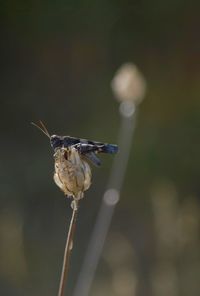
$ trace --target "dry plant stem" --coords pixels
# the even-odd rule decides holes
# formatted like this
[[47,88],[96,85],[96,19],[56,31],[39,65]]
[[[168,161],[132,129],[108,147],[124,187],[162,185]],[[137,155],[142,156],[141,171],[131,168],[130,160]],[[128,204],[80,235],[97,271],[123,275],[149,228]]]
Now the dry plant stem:
[[64,291],[67,280],[68,273],[69,269],[69,264],[71,252],[73,247],[73,243],[76,225],[76,221],[78,212],[78,201],[73,200],[72,205],[73,211],[72,215],[68,232],[67,238],[64,255],[63,262],[62,271],[59,288],[58,296],[64,296]]

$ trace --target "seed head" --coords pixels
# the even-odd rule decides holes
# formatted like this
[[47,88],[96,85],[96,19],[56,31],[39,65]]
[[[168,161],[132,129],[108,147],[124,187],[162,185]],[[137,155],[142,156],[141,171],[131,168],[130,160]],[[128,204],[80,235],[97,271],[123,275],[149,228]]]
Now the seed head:
[[139,104],[142,100],[145,94],[146,87],[146,83],[144,78],[143,76],[135,65],[131,63],[127,63],[123,65],[122,65],[116,73],[111,83],[112,91],[113,89],[114,94],[118,100],[122,102],[125,101],[130,101],[134,103],[135,104]]
[[57,186],[63,191],[65,195],[71,196],[76,200],[83,198],[84,192],[90,187],[91,183],[91,169],[89,165],[85,160],[78,152],[76,148],[72,147],[66,148],[62,147],[62,148],[57,149],[54,155],[55,161],[55,165],[54,180]]

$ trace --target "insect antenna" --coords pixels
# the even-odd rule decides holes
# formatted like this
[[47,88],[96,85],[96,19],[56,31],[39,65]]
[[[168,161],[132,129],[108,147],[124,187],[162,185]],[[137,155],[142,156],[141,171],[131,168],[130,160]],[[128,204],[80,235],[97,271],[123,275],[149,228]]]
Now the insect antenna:
[[31,124],[38,128],[41,132],[43,132],[48,138],[52,138],[51,137],[46,127],[40,119],[39,124],[37,124],[33,122],[31,122]]

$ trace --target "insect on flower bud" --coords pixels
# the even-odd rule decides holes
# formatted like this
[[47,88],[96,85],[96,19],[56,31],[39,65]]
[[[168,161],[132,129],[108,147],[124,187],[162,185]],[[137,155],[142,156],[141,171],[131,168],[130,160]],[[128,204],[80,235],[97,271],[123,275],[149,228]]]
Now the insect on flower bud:
[[70,196],[77,200],[83,198],[84,192],[90,187],[91,183],[91,170],[89,165],[84,159],[78,152],[76,148],[72,147],[65,148],[63,147],[57,149],[54,155],[55,161],[55,167],[54,180],[57,186],[63,191],[65,195]]
[[91,182],[91,169],[87,161],[87,160],[99,167],[101,163],[96,154],[103,153],[114,154],[118,152],[118,146],[113,144],[104,143],[95,141],[68,136],[50,135],[46,127],[41,120],[39,124],[31,123],[35,126],[42,132],[50,139],[50,143],[54,151],[55,165],[54,180],[57,186],[63,191],[65,195],[73,198],[76,202],[83,197],[85,191],[90,188]]
[[111,86],[114,94],[118,100],[122,102],[127,101],[132,102],[137,105],[138,104],[143,100],[145,93],[146,88],[146,84],[145,80],[143,76],[135,65],[131,63],[127,63],[123,65],[122,65],[116,73],[111,83]]

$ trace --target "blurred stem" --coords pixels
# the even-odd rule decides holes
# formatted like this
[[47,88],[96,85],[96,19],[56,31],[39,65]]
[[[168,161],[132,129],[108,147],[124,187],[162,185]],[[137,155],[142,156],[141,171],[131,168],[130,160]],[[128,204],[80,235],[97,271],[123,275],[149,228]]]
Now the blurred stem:
[[[100,259],[104,244],[111,222],[114,212],[116,206],[120,198],[120,194],[124,179],[129,158],[136,121],[136,115],[137,111],[134,109],[134,105],[132,105],[132,111],[130,115],[120,110],[121,116],[121,123],[119,133],[119,139],[118,141],[120,149],[120,153],[115,157],[113,165],[111,172],[110,179],[108,183],[107,189],[104,194],[100,208],[91,236],[89,243],[78,278],[75,288],[73,296],[88,296],[89,294],[93,279]],[[131,106],[129,105],[129,111]]]
[[76,225],[76,221],[78,212],[78,202],[77,200],[73,200],[72,203],[72,208],[73,210],[69,228],[67,238],[64,254],[62,270],[60,281],[58,296],[64,296],[64,291],[67,280],[69,268],[69,264],[71,252],[73,248],[73,243]]

